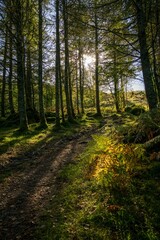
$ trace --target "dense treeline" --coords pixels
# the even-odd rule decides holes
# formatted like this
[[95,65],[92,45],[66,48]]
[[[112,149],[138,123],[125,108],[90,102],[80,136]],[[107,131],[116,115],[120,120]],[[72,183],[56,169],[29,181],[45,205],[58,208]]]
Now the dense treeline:
[[102,93],[110,90],[117,112],[122,111],[125,107],[125,89],[129,80],[137,77],[142,70],[145,89],[149,109],[157,108],[160,100],[160,6],[159,0],[150,0],[146,1],[142,0],[129,1],[117,0],[113,1],[109,0],[90,0],[86,1],[80,0],[42,0],[16,0],[6,1],[2,0],[0,3],[0,62],[0,101],[1,105],[0,110],[1,117],[6,117],[14,114],[18,114],[20,122],[20,129],[24,130],[28,129],[28,124],[31,120],[39,121],[41,127],[47,127],[45,116],[46,111],[56,111],[56,124],[58,128],[66,119],[72,122],[76,116],[85,112],[86,107],[94,107],[97,115],[101,116],[101,102],[105,100]]

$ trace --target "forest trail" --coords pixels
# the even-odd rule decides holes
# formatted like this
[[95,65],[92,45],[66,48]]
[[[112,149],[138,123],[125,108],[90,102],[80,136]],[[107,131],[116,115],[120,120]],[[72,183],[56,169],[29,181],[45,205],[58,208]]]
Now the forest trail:
[[11,155],[7,160],[7,164],[1,167],[1,171],[4,172],[11,171],[11,173],[0,185],[0,239],[5,240],[12,240],[21,239],[25,240],[34,239],[34,235],[38,221],[44,209],[50,202],[54,195],[54,191],[58,186],[58,180],[56,181],[59,171],[64,165],[69,163],[81,153],[87,145],[87,142],[91,140],[91,136],[97,129],[92,129],[80,134],[76,134],[69,138],[65,138],[55,141],[51,141],[47,144],[46,144],[34,154],[30,154],[17,158]]

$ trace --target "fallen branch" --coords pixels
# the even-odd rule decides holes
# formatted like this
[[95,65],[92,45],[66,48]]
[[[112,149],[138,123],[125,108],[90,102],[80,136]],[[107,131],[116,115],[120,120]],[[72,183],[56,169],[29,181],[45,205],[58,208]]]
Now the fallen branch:
[[159,147],[160,150],[160,135],[159,135],[150,140],[144,143],[143,145],[146,150],[154,149],[155,147],[155,149]]

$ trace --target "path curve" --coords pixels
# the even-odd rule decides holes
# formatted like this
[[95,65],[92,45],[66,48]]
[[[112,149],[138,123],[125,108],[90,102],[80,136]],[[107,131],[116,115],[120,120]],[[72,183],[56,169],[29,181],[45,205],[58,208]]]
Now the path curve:
[[54,189],[56,189],[56,178],[60,169],[66,164],[71,162],[83,151],[91,137],[91,134],[96,131],[92,129],[92,130],[84,132],[83,134],[78,134],[69,138],[56,141],[52,141],[41,148],[40,151],[26,157],[15,159],[5,166],[2,167],[2,171],[6,171],[6,168],[12,168],[12,175],[6,178],[4,182],[0,184],[0,239],[5,240],[33,240],[38,220],[44,209],[49,203],[51,201],[54,194]]

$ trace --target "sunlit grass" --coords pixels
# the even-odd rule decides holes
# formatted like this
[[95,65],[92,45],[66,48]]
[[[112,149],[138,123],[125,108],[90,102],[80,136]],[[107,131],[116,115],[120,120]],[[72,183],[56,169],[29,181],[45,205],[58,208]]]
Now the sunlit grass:
[[38,148],[38,144],[43,144],[43,142],[47,143],[54,139],[56,139],[55,140],[60,138],[69,136],[76,133],[92,128],[92,127],[100,124],[101,119],[91,118],[87,117],[86,115],[82,115],[81,117],[76,119],[74,124],[67,122],[59,130],[55,129],[54,128],[54,124],[48,124],[48,128],[43,130],[38,127],[39,125],[34,123],[29,125],[29,130],[25,132],[21,133],[18,128],[19,127],[9,127],[1,128],[0,131],[0,154],[4,153],[8,150],[14,149],[14,151],[24,151],[24,148],[26,151],[32,148]]
[[41,220],[40,227],[37,233],[39,239],[47,240],[56,239],[76,239],[81,240],[85,239],[89,240],[93,239],[112,240],[156,240],[160,239],[160,216],[159,197],[160,191],[159,184],[156,182],[160,180],[160,163],[151,161],[145,155],[142,146],[121,143],[118,134],[111,129],[111,132],[107,132],[103,135],[99,135],[93,136],[93,140],[80,158],[75,160],[75,162],[65,167],[60,173],[58,179],[59,187],[53,198],[51,205],[47,213],[44,213],[45,217],[45,221]]
[[18,128],[5,128],[0,130],[1,138],[0,146],[1,150],[0,154],[1,153],[2,153],[9,148],[13,147],[16,148],[23,147],[23,151],[24,150],[26,146],[27,148],[32,145],[41,141],[45,138],[46,138],[46,135],[50,134],[52,128],[50,124],[47,130],[39,131],[35,128],[38,127],[34,124],[32,125],[30,125],[30,127],[29,131],[21,134],[18,129]]

